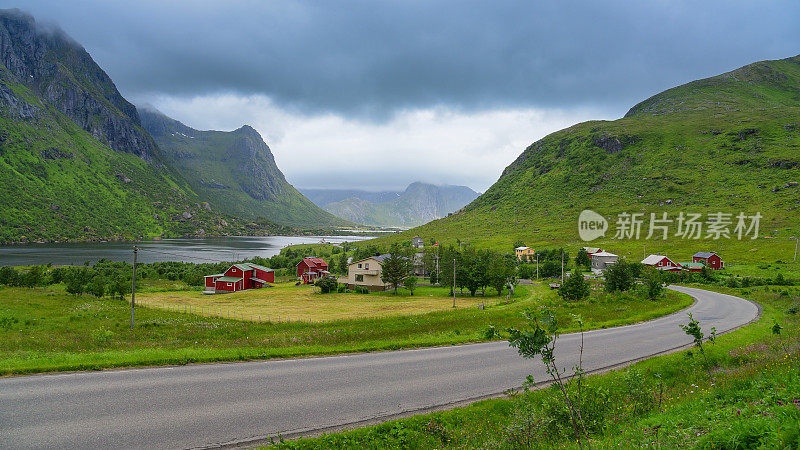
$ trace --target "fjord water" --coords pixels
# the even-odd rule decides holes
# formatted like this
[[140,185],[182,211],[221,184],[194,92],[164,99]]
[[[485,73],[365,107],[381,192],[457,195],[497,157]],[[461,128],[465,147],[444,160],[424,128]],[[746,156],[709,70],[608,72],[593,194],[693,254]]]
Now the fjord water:
[[140,248],[137,260],[141,262],[180,261],[201,263],[208,262],[235,261],[253,257],[270,257],[277,254],[287,245],[319,243],[322,239],[331,243],[353,242],[372,238],[372,236],[235,236],[227,237],[170,239],[136,242],[103,242],[32,244],[5,246],[0,246],[0,265],[9,265],[14,266],[44,264],[63,265],[83,265],[86,261],[94,263],[101,259],[116,261],[132,261],[134,244]]

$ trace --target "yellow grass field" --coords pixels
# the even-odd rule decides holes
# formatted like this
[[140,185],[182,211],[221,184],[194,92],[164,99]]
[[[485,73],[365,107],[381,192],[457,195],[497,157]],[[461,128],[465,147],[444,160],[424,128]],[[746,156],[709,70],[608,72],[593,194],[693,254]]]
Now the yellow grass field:
[[[256,321],[310,321],[317,322],[349,319],[421,314],[429,312],[452,309],[453,299],[448,294],[448,288],[418,287],[413,296],[408,295],[406,289],[404,294],[395,296],[390,292],[381,292],[366,294],[344,293],[320,294],[318,288],[311,286],[296,286],[292,283],[278,283],[274,287],[226,294],[204,295],[199,291],[176,291],[137,293],[137,303],[156,308],[184,311],[202,315],[209,315]],[[476,308],[484,302],[487,306],[506,299],[502,297],[457,296],[456,302],[457,308]]]

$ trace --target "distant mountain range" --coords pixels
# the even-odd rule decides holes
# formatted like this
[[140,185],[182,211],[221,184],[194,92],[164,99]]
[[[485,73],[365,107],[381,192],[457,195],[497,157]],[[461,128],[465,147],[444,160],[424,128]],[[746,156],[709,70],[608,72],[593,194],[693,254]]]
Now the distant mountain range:
[[414,182],[401,192],[386,191],[376,192],[353,190],[329,190],[315,189],[301,190],[304,194],[322,208],[336,216],[350,221],[367,225],[378,226],[410,227],[420,225],[445,216],[462,208],[478,197],[478,193],[465,186],[444,185],[440,186],[418,182]]
[[16,10],[0,10],[0,202],[4,210],[0,218],[0,243],[36,241],[123,239],[220,234],[255,234],[296,232],[298,227],[323,228],[348,224],[312,204],[288,184],[276,165],[269,149],[254,129],[246,126],[232,132],[199,132],[167,117],[139,111],[120,94],[113,82],[83,47],[56,27],[40,27],[31,16]]

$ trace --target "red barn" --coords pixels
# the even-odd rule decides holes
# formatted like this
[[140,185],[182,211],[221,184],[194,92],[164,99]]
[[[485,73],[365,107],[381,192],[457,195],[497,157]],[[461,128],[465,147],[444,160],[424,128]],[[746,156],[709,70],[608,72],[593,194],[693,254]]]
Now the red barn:
[[269,283],[274,283],[274,271],[266,267],[251,263],[242,263],[233,265],[224,273],[205,276],[205,282],[206,292],[232,292],[250,289],[258,289],[263,287]]
[[719,270],[724,268],[724,263],[718,255],[714,252],[699,252],[693,255],[693,263],[700,263],[704,264],[711,269],[715,270]]
[[329,274],[328,269],[328,264],[323,259],[319,258],[310,257],[308,258],[304,258],[297,266],[296,272],[297,277],[301,278],[304,283],[310,283],[323,276]]
[[650,255],[640,262],[643,264],[660,270],[669,271],[681,271],[682,269],[681,265],[672,261],[667,257],[663,255]]

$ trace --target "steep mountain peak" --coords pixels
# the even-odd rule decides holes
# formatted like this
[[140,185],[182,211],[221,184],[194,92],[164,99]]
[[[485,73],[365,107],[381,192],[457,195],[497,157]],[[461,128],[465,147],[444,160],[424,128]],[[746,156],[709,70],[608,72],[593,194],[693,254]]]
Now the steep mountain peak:
[[16,9],[0,11],[0,62],[5,68],[0,75],[3,84],[13,83],[23,85],[72,120],[98,140],[115,150],[134,154],[150,162],[161,161],[163,157],[151,137],[142,129],[138,112],[134,106],[123,98],[110,78],[95,62],[86,50],[55,25],[37,23],[33,17]]
[[197,130],[167,116],[153,108],[142,107],[140,113],[144,127],[156,140],[165,153],[168,159],[189,182],[193,189],[209,202],[214,209],[250,219],[265,218],[273,222],[290,225],[316,227],[334,225],[348,225],[345,221],[332,216],[313,204],[288,183],[276,163],[271,150],[258,131],[246,124],[232,131]]

